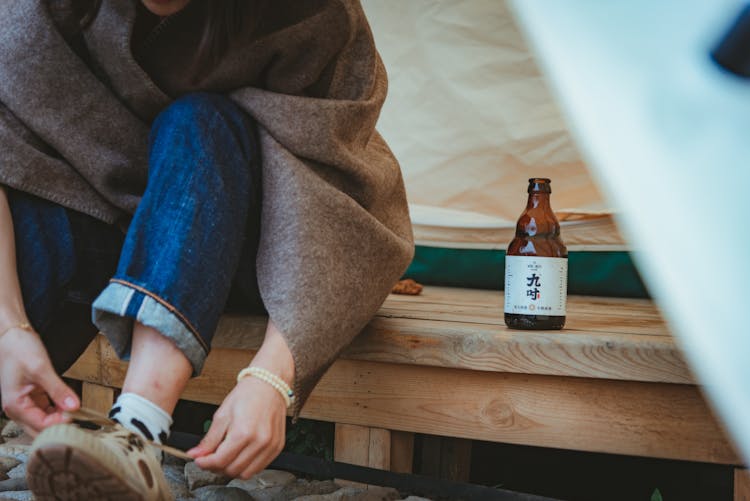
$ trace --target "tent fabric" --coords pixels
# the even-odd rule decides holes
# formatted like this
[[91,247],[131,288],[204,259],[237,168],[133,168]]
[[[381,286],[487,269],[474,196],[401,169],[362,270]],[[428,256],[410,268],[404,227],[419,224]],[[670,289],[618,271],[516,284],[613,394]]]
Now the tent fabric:
[[528,177],[552,178],[552,203],[563,224],[563,238],[571,250],[624,250],[624,241],[616,229],[611,211],[590,177],[547,86],[504,0],[441,0],[363,0],[377,44],[389,72],[391,89],[377,126],[402,164],[417,242],[435,247],[502,249],[509,243],[515,223],[525,204]]

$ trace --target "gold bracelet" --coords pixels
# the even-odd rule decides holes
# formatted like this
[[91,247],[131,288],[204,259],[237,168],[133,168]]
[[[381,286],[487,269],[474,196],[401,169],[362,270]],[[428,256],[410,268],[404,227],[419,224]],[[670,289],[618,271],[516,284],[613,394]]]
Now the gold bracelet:
[[8,333],[10,330],[15,329],[20,329],[25,330],[28,332],[33,333],[35,332],[31,324],[27,322],[26,322],[21,323],[16,325],[13,325],[7,328],[0,333],[0,337],[1,337]]
[[251,376],[261,380],[273,387],[283,398],[288,409],[295,401],[295,395],[293,391],[283,379],[267,370],[259,367],[247,367],[239,372],[237,376],[237,382],[239,383],[244,377]]

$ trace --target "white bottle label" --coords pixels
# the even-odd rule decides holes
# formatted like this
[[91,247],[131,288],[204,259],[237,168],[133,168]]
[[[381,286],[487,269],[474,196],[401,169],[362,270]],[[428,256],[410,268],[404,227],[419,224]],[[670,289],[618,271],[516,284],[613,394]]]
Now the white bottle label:
[[565,316],[566,312],[568,259],[532,256],[506,256],[505,287],[505,313],[532,315]]

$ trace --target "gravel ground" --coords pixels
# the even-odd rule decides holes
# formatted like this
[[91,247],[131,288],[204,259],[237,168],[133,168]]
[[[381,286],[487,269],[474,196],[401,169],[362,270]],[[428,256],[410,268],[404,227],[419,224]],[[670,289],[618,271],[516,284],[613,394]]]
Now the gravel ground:
[[[347,501],[352,500],[375,501],[421,501],[425,499],[413,496],[404,498],[398,491],[389,488],[340,485],[331,480],[319,481],[298,478],[288,472],[276,470],[265,470],[247,481],[233,480],[201,470],[192,462],[187,462],[167,456],[164,463],[164,471],[176,499],[181,500],[194,499],[204,501]],[[0,501],[7,500],[29,501],[34,499],[26,484],[25,473],[31,439],[13,422],[2,423],[0,450]]]

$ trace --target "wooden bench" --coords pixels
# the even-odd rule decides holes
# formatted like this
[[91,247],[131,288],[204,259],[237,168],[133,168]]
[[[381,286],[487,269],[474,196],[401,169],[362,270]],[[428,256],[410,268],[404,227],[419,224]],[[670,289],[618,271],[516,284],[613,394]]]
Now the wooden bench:
[[[569,297],[568,322],[564,331],[512,331],[504,327],[501,292],[427,287],[419,297],[391,295],[373,321],[324,376],[303,411],[302,417],[336,423],[335,458],[341,461],[404,472],[411,470],[414,433],[556,448],[725,464],[736,466],[736,500],[750,492],[739,459],[705,402],[656,307],[648,300],[584,297]],[[247,364],[262,340],[266,319],[258,317],[225,316],[221,323],[203,374],[189,383],[183,399],[218,405],[233,386],[237,372]],[[117,358],[105,339],[99,336],[66,376],[83,381],[83,404],[106,411],[113,401],[114,389],[122,385],[127,365]]]

